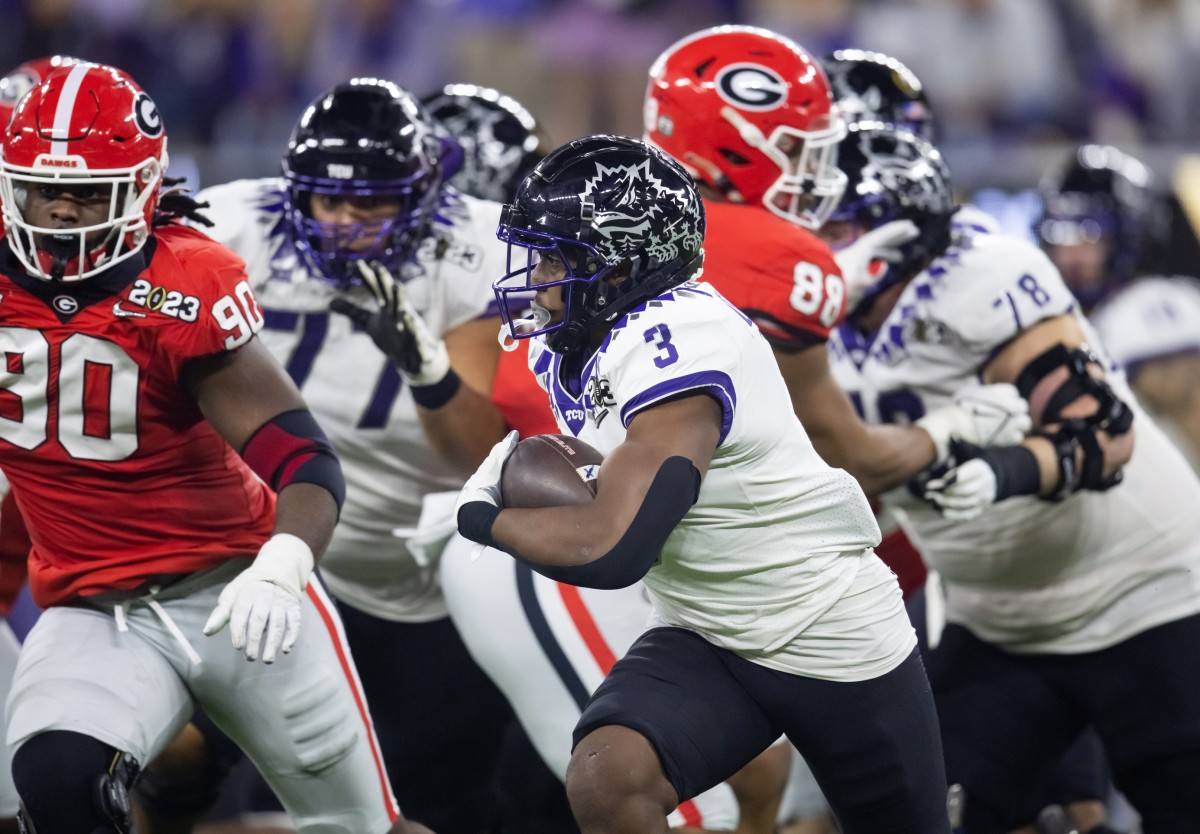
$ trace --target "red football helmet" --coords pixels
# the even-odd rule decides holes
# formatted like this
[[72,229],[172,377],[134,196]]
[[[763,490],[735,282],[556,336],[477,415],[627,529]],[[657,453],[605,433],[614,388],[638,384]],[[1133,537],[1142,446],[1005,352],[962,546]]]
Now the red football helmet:
[[[157,108],[147,94],[123,71],[104,65],[83,63],[57,68],[21,99],[8,125],[0,167],[0,209],[11,248],[31,274],[47,280],[76,281],[90,277],[139,252],[149,235],[167,161],[165,132]],[[65,229],[34,226],[24,216],[32,189],[91,186],[108,199],[108,218],[102,223]]]
[[847,179],[836,167],[837,148],[847,129],[833,102],[828,80],[818,62],[791,40],[763,29],[741,26],[721,26],[696,33],[669,47],[651,67],[644,109],[645,138],[679,160],[698,180],[722,192],[731,202],[760,203],[780,217],[815,230],[826,220],[840,199]]
[[60,55],[55,55],[33,59],[18,66],[0,80],[0,125],[7,125],[15,106],[23,95],[43,80],[54,69],[61,66],[68,66],[81,62],[77,58]]

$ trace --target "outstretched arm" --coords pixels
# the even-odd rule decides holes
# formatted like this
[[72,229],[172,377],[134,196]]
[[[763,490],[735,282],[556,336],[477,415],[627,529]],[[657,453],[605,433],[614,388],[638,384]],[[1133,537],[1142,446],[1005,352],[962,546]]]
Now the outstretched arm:
[[948,459],[952,439],[1001,444],[1019,442],[1029,427],[1025,406],[1012,386],[977,387],[951,405],[929,412],[911,425],[868,425],[862,421],[846,393],[838,385],[830,372],[826,347],[822,344],[795,351],[776,350],[776,359],[791,395],[793,408],[821,457],[831,466],[843,468],[856,479],[869,497],[902,485],[927,468]]
[[[470,538],[502,548],[554,579],[594,587],[622,587],[640,579],[657,558],[666,539],[695,500],[720,436],[722,412],[716,401],[703,394],[693,394],[659,404],[638,413],[630,424],[625,441],[607,456],[598,476],[596,499],[588,504],[541,509],[495,509],[479,498],[484,484],[468,482],[459,511],[459,529]],[[501,459],[483,479],[498,481]],[[489,468],[486,462],[479,475]]]
[[345,489],[341,471],[330,444],[307,410],[294,384],[256,337],[236,351],[192,361],[185,370],[183,382],[196,399],[204,416],[257,473],[278,492],[275,530],[249,567],[225,586],[204,630],[210,636],[229,624],[233,648],[244,651],[248,660],[258,659],[260,652],[264,662],[274,662],[278,650],[289,652],[299,635],[301,598],[318,556],[323,552],[332,535]]

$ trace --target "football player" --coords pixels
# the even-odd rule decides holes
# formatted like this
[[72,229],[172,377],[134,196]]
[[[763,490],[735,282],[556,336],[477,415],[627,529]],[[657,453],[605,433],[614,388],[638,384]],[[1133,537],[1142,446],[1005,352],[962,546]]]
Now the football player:
[[[827,197],[838,190],[838,172],[814,165],[836,143],[840,122],[831,117],[830,93],[824,77],[801,48],[764,30],[726,27],[701,33],[670,48],[656,64],[646,107],[674,132],[667,138],[653,125],[652,139],[728,184],[724,171],[737,180],[728,202],[714,189],[709,194],[705,278],[758,323],[775,347],[780,367],[802,361],[813,365],[810,377],[798,371],[785,374],[797,409],[827,415],[814,442],[823,455],[839,452],[859,465],[840,464],[867,481],[898,484],[935,459],[929,433],[975,432],[966,413],[934,416],[925,429],[866,430],[824,366],[823,345],[832,324],[841,318],[845,302],[840,272],[827,247],[796,221],[813,224],[837,202]],[[443,582],[468,644],[513,700],[539,748],[555,770],[565,775],[569,749],[561,740],[590,693],[641,630],[636,617],[621,618],[621,609],[645,609],[649,602],[634,589],[605,593],[559,585],[491,550],[472,561],[470,548],[452,544],[443,563]],[[786,91],[768,112],[723,97],[713,79],[753,91],[763,77],[796,79],[771,92]],[[763,203],[767,195],[799,194],[811,185],[827,196],[815,212],[797,200],[794,211]],[[494,389],[515,405],[532,403],[529,374],[515,375]],[[513,659],[545,656],[558,658],[549,684],[527,674],[529,662]],[[796,158],[815,161],[794,164],[765,146],[767,134],[792,143]],[[522,623],[526,620],[545,623],[543,628],[520,628],[526,648],[517,648],[511,631],[496,630],[495,621]],[[746,137],[720,114],[737,106],[733,116],[754,122]],[[531,589],[526,594],[506,593],[514,574]],[[745,66],[759,69],[732,81],[726,71]],[[821,410],[812,401],[831,396],[838,401]],[[522,709],[521,703],[539,703],[541,710]],[[706,62],[699,76],[692,69]]]
[[[5,481],[0,489],[4,499],[0,502],[0,616],[6,616],[21,590],[27,575],[27,558],[31,545],[25,525],[8,485]],[[19,99],[57,66],[76,63],[77,59],[60,56],[49,56],[25,62],[0,79],[0,125],[7,125]],[[6,747],[0,759],[0,834],[15,834],[17,827],[16,817],[19,806],[19,798],[12,780],[9,756]],[[16,667],[19,643],[11,628],[6,622],[0,624],[0,699],[6,699]],[[6,725],[0,716],[0,738]]]
[[[478,561],[470,559],[470,543],[456,535],[444,554],[439,575],[450,614],[469,651],[505,695],[553,779],[564,780],[570,753],[570,735],[589,694],[644,628],[650,604],[641,586],[605,591],[573,588],[536,574],[494,550]],[[426,105],[465,149],[463,166],[452,182],[472,196],[502,193],[506,202],[546,150],[537,122],[522,105],[494,91],[469,85],[449,85],[441,93],[425,98]],[[772,832],[771,800],[762,798],[782,777],[771,773],[773,761],[755,762],[727,784],[722,784],[683,804],[668,817],[671,826],[696,831]],[[558,432],[552,413],[528,366],[527,342],[509,343],[499,362],[491,396],[507,425],[525,435]],[[568,831],[574,826],[560,781],[557,789],[543,785],[528,765],[508,778],[509,806],[525,792],[538,792],[538,809],[515,809],[526,825],[543,825],[547,831]]]
[[[866,122],[885,123],[907,130],[928,141],[935,142],[934,114],[920,81],[902,62],[880,53],[845,48],[822,59],[839,107],[851,123]],[[1108,794],[1107,770],[1098,741],[1090,733],[1073,747],[1043,790],[1046,802],[1062,801],[1072,818],[1088,829],[1107,816],[1102,799]],[[928,571],[908,538],[891,514],[883,513],[880,524],[890,523],[877,553],[896,571],[904,588],[913,590],[906,598],[922,647],[931,636],[936,643],[943,625],[938,615],[944,608],[936,601],[930,606],[923,583]],[[960,204],[951,218],[952,234],[996,233],[1001,229],[995,219],[970,204]],[[859,199],[846,199],[833,214],[834,229],[846,229],[864,203]],[[843,162],[860,169],[865,162],[856,143],[847,143],[842,147]],[[937,591],[941,586],[935,574],[929,586]]]
[[1200,282],[1191,277],[1146,276],[1119,290],[1094,310],[1090,318],[1116,361],[1122,365],[1140,402],[1157,417],[1195,469],[1200,472]]
[[1046,176],[1039,189],[1044,209],[1034,224],[1035,236],[1087,314],[1105,297],[1137,276],[1148,243],[1156,233],[1161,209],[1151,188],[1151,173],[1139,160],[1110,146],[1089,144],[1078,147],[1066,164]]
[[433,117],[442,124],[463,150],[462,166],[448,181],[461,192],[482,199],[503,203],[512,198],[517,186],[550,149],[543,130],[528,109],[512,98],[493,89],[470,84],[449,84],[439,91],[423,98],[422,102]]
[[[317,97],[301,116],[290,138],[281,176],[210,186],[198,194],[215,224],[204,231],[242,257],[263,312],[262,344],[280,360],[327,430],[347,476],[347,498],[320,571],[342,615],[394,788],[408,814],[444,834],[473,834],[484,829],[497,810],[492,783],[502,735],[512,713],[501,695],[472,661],[452,626],[436,579],[440,525],[452,527],[448,506],[441,519],[421,511],[425,494],[456,489],[503,431],[503,421],[488,398],[500,351],[495,335],[499,325],[490,284],[505,254],[495,235],[501,206],[448,188],[444,181],[462,154],[412,95],[391,82],[362,78],[343,83]],[[400,333],[397,320],[417,327]]]
[[[459,495],[458,530],[469,539],[506,550],[550,578],[583,587],[618,588],[643,580],[654,602],[654,621],[591,696],[578,725],[566,784],[582,832],[666,832],[666,816],[676,805],[733,774],[784,733],[807,755],[846,831],[873,831],[884,818],[895,832],[947,831],[944,777],[932,704],[895,579],[870,549],[880,538],[869,506],[852,477],[823,463],[790,411],[790,397],[760,331],[708,285],[694,282],[703,264],[704,206],[693,178],[660,150],[624,137],[596,136],[570,143],[547,157],[523,183],[498,230],[513,254],[529,257],[496,284],[502,309],[512,293],[536,291],[534,321],[510,326],[510,337],[536,339],[529,362],[551,399],[560,431],[581,437],[607,455],[592,504],[535,510],[503,509],[497,484],[516,432],[496,446]],[[875,775],[868,788],[857,776],[868,766]]]
[[1014,383],[1028,402],[1037,433],[1019,445],[992,449],[954,442],[955,468],[928,483],[924,501],[906,489],[885,496],[946,586],[946,627],[928,665],[941,723],[949,780],[966,788],[965,829],[973,834],[1002,834],[1029,820],[1031,791],[1087,726],[1096,727],[1120,788],[1142,815],[1146,831],[1187,831],[1200,816],[1196,793],[1173,789],[1200,776],[1200,675],[1194,655],[1200,630],[1200,599],[1194,586],[1200,565],[1200,482],[1135,400],[1052,263],[1035,247],[1017,238],[992,233],[951,234],[955,208],[947,168],[934,146],[893,126],[866,123],[851,127],[838,161],[849,177],[844,218],[825,227],[831,239],[844,242],[898,218],[911,218],[921,231],[830,341],[833,371],[871,422],[908,421],[942,405],[965,380]]
[[62,55],[54,55],[32,59],[23,63],[12,70],[0,80],[0,125],[7,125],[18,102],[27,92],[42,81],[53,69],[78,63],[80,59]]
[[861,121],[883,121],[906,129],[930,141],[935,141],[935,126],[933,112],[923,86],[917,77],[904,63],[893,57],[876,52],[857,49],[840,49],[823,58],[821,64],[829,80],[833,95],[844,118],[850,123]]
[[264,321],[240,259],[175,219],[196,213],[194,201],[161,189],[167,161],[165,128],[153,102],[126,73],[110,67],[83,63],[56,69],[22,98],[7,127],[0,170],[0,203],[8,242],[0,266],[4,350],[9,359],[2,381],[6,405],[0,425],[0,461],[31,533],[30,579],[35,600],[46,609],[23,646],[7,707],[14,775],[27,831],[55,834],[129,831],[127,792],[140,770],[185,724],[197,703],[209,711],[266,775],[300,830],[428,831],[403,820],[391,795],[336,611],[311,572],[336,523],[345,487],[337,457],[291,381],[256,337]]

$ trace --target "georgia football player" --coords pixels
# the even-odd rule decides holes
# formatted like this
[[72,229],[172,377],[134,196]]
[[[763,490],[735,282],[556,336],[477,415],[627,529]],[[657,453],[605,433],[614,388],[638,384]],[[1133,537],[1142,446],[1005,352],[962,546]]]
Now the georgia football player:
[[0,458],[31,534],[30,577],[35,601],[46,608],[23,646],[7,707],[14,776],[30,831],[127,831],[127,791],[139,771],[184,725],[197,702],[212,712],[265,773],[300,830],[425,831],[400,817],[378,758],[374,734],[335,611],[311,572],[335,525],[345,486],[335,454],[292,383],[255,336],[263,321],[241,261],[203,235],[172,222],[195,208],[193,201],[161,190],[167,160],[165,128],[152,100],[128,75],[112,67],[83,63],[56,69],[21,99],[8,126],[0,172],[0,202],[8,241],[0,266],[5,372]]

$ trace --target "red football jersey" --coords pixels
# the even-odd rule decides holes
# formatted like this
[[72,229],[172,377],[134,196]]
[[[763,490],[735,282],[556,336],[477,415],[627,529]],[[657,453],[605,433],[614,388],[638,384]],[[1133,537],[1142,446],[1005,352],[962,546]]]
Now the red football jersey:
[[235,556],[253,556],[274,527],[274,496],[208,422],[180,382],[182,367],[191,359],[240,348],[263,324],[240,258],[197,231],[173,226],[158,230],[141,254],[92,279],[70,284],[44,282],[24,274],[6,248],[0,252],[0,343],[6,366],[0,369],[0,465],[12,484],[32,541],[29,568],[34,599],[43,606],[62,603],[78,596],[135,587],[152,575],[194,572]]
[[710,283],[731,303],[753,320],[772,343],[787,347],[799,347],[827,341],[831,329],[839,325],[845,313],[845,290],[841,274],[828,246],[810,232],[759,207],[718,201],[705,201],[706,227],[703,281]]
[[497,368],[491,395],[494,402],[510,428],[517,430],[522,438],[538,434],[558,434],[559,429],[549,405],[548,396],[538,383],[528,364],[529,339],[518,340],[515,350],[502,352]]

